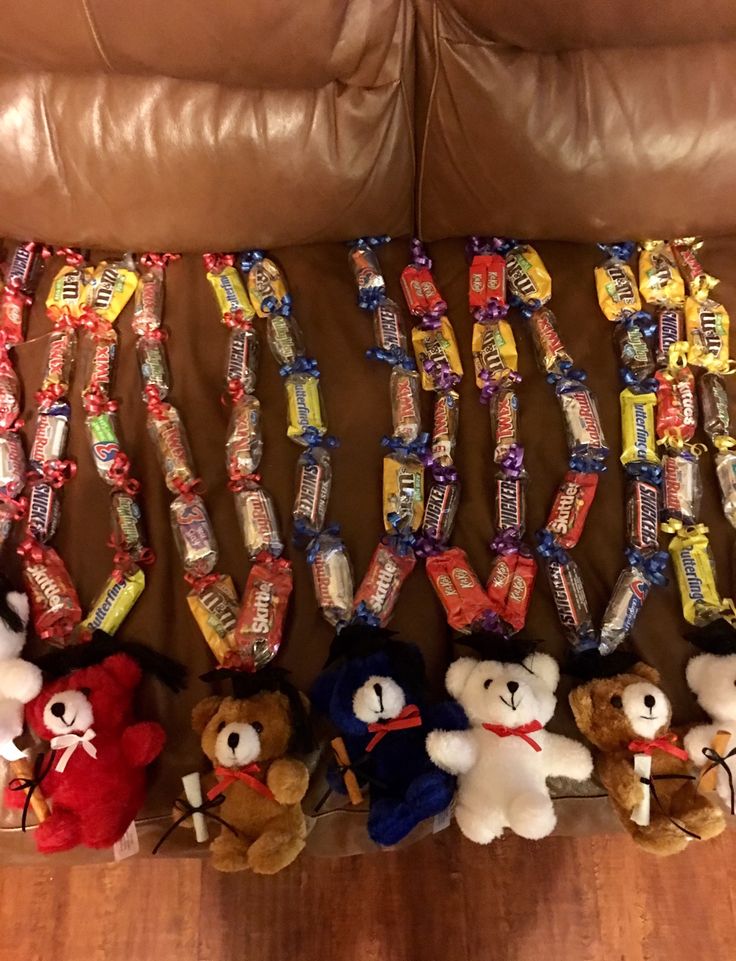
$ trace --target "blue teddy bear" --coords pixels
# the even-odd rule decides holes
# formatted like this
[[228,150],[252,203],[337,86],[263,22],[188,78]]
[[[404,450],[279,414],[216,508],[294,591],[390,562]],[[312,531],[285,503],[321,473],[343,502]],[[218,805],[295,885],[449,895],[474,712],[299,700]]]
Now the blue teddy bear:
[[[352,768],[360,784],[369,786],[368,833],[372,840],[383,847],[397,844],[419,823],[444,811],[451,803],[455,789],[455,778],[435,766],[426,754],[425,739],[431,730],[461,730],[467,728],[467,719],[459,705],[451,701],[429,707],[425,701],[425,667],[421,653],[415,645],[393,639],[393,632],[357,623],[348,625],[335,637],[325,669],[316,680],[311,695],[314,706],[328,716],[342,735]],[[342,772],[334,763],[328,771],[328,782],[334,791],[346,793]]]

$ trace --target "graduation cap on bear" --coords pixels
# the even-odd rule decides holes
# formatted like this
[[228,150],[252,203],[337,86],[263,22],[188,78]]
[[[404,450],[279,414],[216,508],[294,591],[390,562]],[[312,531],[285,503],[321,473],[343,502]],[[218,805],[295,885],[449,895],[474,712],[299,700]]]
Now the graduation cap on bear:
[[686,635],[686,639],[706,653],[721,656],[727,656],[736,654],[736,628],[723,618],[719,618],[698,630],[690,632]]
[[288,671],[273,665],[268,665],[254,672],[223,667],[218,667],[200,675],[200,680],[210,683],[224,681],[231,681],[232,697],[239,699],[246,699],[260,693],[280,693],[285,696],[288,702],[292,721],[293,733],[291,747],[296,753],[306,754],[313,750],[314,745],[308,713],[300,692],[290,680]]
[[503,663],[523,665],[524,660],[536,651],[539,642],[527,638],[509,637],[503,634],[486,630],[481,630],[458,638],[458,643],[468,647],[483,660],[489,660]]
[[350,661],[362,659],[378,654],[386,654],[396,673],[416,684],[423,685],[425,680],[425,665],[420,651],[414,644],[397,639],[397,633],[384,627],[371,626],[358,620],[348,624],[337,633],[333,639],[324,667],[328,669]]
[[100,664],[108,658],[116,654],[125,654],[135,661],[143,672],[154,676],[176,693],[182,690],[186,685],[186,668],[179,662],[138,642],[121,640],[101,630],[96,630],[89,641],[54,650],[35,659],[34,663],[40,668],[47,677],[59,679],[77,671]]
[[597,647],[593,647],[578,651],[572,651],[567,658],[564,665],[564,672],[572,678],[575,685],[580,685],[593,680],[611,678],[618,675],[630,673],[634,665],[641,662],[642,658],[631,651],[618,649],[608,654],[603,655]]

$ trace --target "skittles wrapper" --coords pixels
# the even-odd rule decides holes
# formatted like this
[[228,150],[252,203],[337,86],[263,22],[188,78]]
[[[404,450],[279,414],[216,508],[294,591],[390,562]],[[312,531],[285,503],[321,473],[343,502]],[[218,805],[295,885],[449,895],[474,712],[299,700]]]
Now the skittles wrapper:
[[681,449],[685,443],[693,438],[697,425],[697,402],[695,394],[695,381],[690,367],[681,367],[673,369],[658,370],[655,375],[658,384],[656,414],[656,431],[658,439],[674,450]]
[[50,547],[32,541],[22,546],[23,558],[23,581],[30,600],[31,617],[34,629],[39,638],[51,644],[63,646],[67,643],[74,629],[81,619],[81,609],[75,588],[60,556]]
[[271,555],[265,555],[252,565],[247,578],[240,610],[234,632],[235,650],[227,655],[224,666],[251,671],[261,669],[275,657],[281,645],[285,618],[293,586],[293,576],[290,562],[282,558],[278,559]]
[[355,595],[353,609],[355,616],[359,618],[367,618],[376,622],[378,626],[384,627],[390,620],[403,584],[416,564],[416,557],[410,549],[402,553],[392,545],[380,542],[374,551],[363,579]]
[[571,549],[576,546],[582,534],[588,514],[597,490],[598,478],[597,473],[584,473],[573,471],[568,471],[559,486],[545,528],[552,533],[556,541],[564,548]]

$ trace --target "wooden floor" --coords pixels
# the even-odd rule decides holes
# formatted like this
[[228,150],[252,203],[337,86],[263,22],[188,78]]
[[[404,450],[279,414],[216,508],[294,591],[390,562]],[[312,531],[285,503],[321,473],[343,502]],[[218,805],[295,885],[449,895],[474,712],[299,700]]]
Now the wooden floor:
[[0,961],[344,961],[640,961],[688,961],[693,958],[727,961],[735,955],[736,896],[731,888],[736,858],[736,831],[664,862],[638,853],[627,838],[556,838],[533,844],[510,837],[485,850],[468,843],[451,829],[399,853],[329,861],[303,859],[276,879],[217,875],[206,862],[187,860],[134,860],[117,865],[56,868],[0,868]]

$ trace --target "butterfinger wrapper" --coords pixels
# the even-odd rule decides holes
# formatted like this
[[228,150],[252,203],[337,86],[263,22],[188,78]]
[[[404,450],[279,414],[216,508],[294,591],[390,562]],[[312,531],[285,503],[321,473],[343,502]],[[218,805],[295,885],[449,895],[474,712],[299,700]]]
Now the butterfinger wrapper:
[[206,642],[219,663],[223,664],[235,649],[234,632],[239,611],[238,599],[231,577],[224,575],[218,575],[215,581],[194,589],[187,594],[187,602],[198,626]]
[[145,575],[140,568],[135,567],[130,571],[111,576],[93,603],[86,617],[80,625],[84,633],[91,635],[94,631],[99,629],[111,635],[115,634],[144,590],[145,584]]
[[656,451],[654,410],[657,402],[657,393],[635,393],[627,388],[620,393],[620,401],[623,441],[623,451],[620,459],[623,466],[635,462],[659,465],[659,457]]
[[709,623],[720,615],[722,604],[715,580],[715,566],[708,539],[708,528],[701,524],[694,527],[684,528],[677,532],[670,542],[669,547],[680,595],[684,619],[689,623],[699,627]]
[[309,445],[304,434],[312,429],[321,436],[328,430],[324,413],[318,377],[307,373],[295,373],[286,377],[284,382],[287,399],[288,419],[287,434],[290,439],[299,444]]
[[207,278],[211,285],[218,304],[223,322],[229,322],[236,326],[246,326],[255,318],[255,312],[244,288],[239,274],[234,266],[224,266],[220,271],[207,271]]

